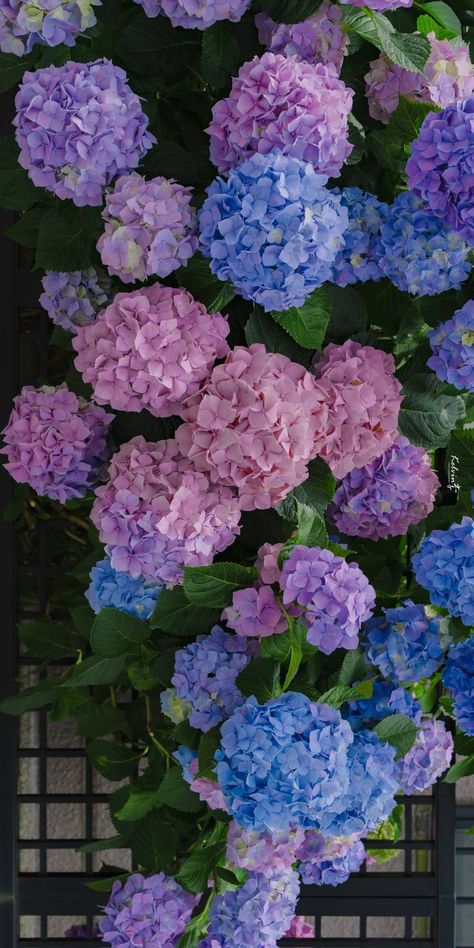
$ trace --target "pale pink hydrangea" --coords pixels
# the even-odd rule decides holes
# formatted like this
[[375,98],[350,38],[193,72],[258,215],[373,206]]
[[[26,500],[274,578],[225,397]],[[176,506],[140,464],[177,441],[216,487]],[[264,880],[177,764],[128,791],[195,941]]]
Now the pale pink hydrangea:
[[259,41],[271,52],[299,58],[313,64],[321,63],[325,64],[333,63],[339,75],[344,58],[348,51],[349,41],[348,35],[341,26],[342,12],[339,6],[327,0],[323,0],[316,12],[306,20],[294,24],[278,23],[264,13],[256,14],[255,23],[258,30]]
[[279,582],[281,572],[278,561],[283,545],[282,543],[275,544],[265,543],[259,549],[257,553],[257,559],[255,565],[261,581],[268,585]]
[[223,364],[216,366],[200,391],[189,398],[183,416],[186,422],[176,433],[176,439],[181,450],[199,470],[208,472],[212,482],[229,486],[237,490],[242,510],[266,509],[279,503],[291,489],[307,478],[307,464],[317,453],[317,441],[326,429],[328,414],[323,395],[312,375],[300,365],[277,353],[267,353],[263,344],[253,344],[249,348],[238,347],[231,351]]
[[185,399],[196,392],[217,358],[223,357],[230,351],[225,339],[229,331],[227,320],[220,314],[211,314],[184,289],[175,289],[157,283],[128,293],[119,293],[108,307],[101,312],[94,323],[79,328],[73,340],[76,352],[75,365],[85,381],[93,386],[95,399],[100,405],[109,404],[119,410],[137,412],[146,409],[157,416],[168,416],[181,413]]
[[314,921],[307,921],[304,916],[295,916],[293,919],[289,929],[284,938],[315,938],[315,926]]
[[280,608],[274,592],[271,586],[260,585],[254,587],[238,590],[233,593],[232,604],[222,612],[222,616],[229,628],[233,629],[239,636],[254,637],[260,638],[283,632],[287,627],[287,621]]
[[174,438],[150,444],[141,435],[122,445],[112,459],[109,470],[109,482],[97,489],[91,516],[114,569],[135,577],[140,575],[172,586],[182,580],[182,565],[195,566],[210,564],[215,554],[230,545],[239,531],[240,510],[233,491],[224,486],[211,484],[206,475],[195,471],[190,461],[182,455]]
[[269,832],[258,832],[244,829],[233,820],[229,825],[226,857],[231,866],[253,872],[279,871],[283,872],[291,867],[296,858],[296,852],[303,844],[305,837],[305,832],[299,828]]
[[392,355],[348,339],[343,345],[329,344],[316,359],[313,371],[322,395],[329,411],[328,424],[316,441],[315,450],[325,460],[336,477],[340,480],[355,467],[362,467],[383,453],[396,440],[399,409],[402,402],[401,385],[394,375],[395,367]]

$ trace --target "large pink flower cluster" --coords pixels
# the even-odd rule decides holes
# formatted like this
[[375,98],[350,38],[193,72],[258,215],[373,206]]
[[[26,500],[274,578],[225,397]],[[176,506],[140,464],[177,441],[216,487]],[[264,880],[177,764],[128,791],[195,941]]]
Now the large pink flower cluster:
[[173,586],[182,579],[182,566],[208,565],[216,554],[231,544],[239,531],[240,508],[233,492],[227,487],[212,485],[206,475],[195,471],[190,461],[180,453],[177,443],[172,439],[150,444],[140,435],[120,447],[111,460],[108,483],[98,488],[91,516],[114,569],[135,577],[140,575]]
[[229,350],[225,338],[229,331],[227,320],[219,314],[211,314],[184,289],[175,289],[156,283],[129,293],[119,293],[108,307],[101,312],[94,323],[79,328],[72,342],[77,354],[74,364],[86,383],[92,384],[98,404],[109,404],[119,410],[138,412],[145,408],[155,415],[168,416],[181,413],[185,399],[196,391],[217,358],[224,357]]
[[248,348],[238,347],[231,351],[224,363],[215,367],[208,380],[198,393],[190,397],[183,414],[186,423],[176,431],[176,439],[182,452],[198,469],[209,473],[210,481],[237,489],[242,510],[267,509],[280,502],[291,489],[306,479],[308,462],[317,454],[317,441],[325,432],[328,413],[318,386],[310,373],[281,354],[267,353],[263,345],[254,343]]
[[325,460],[336,477],[341,479],[354,468],[363,466],[382,454],[384,450],[392,444],[397,436],[398,415],[402,399],[400,382],[394,376],[395,367],[392,355],[348,339],[343,345],[329,344],[316,361],[313,370],[322,396],[329,410],[328,423],[316,441],[315,450]]
[[294,24],[278,23],[264,13],[256,14],[255,21],[258,31],[259,41],[274,53],[281,53],[286,56],[295,56],[313,64],[321,63],[326,64],[333,63],[339,75],[344,57],[348,53],[349,40],[348,33],[341,28],[342,12],[339,6],[327,0],[323,0],[316,12],[306,20]]
[[294,58],[268,52],[242,65],[237,77],[233,79],[230,95],[216,103],[212,111],[212,122],[207,130],[211,137],[210,153],[211,159],[221,172],[227,172],[246,158],[257,152],[265,154],[273,150],[312,163],[317,173],[328,176],[338,176],[342,166],[352,151],[352,146],[348,140],[348,118],[352,105],[353,93],[338,77],[336,68],[332,63],[315,65]]

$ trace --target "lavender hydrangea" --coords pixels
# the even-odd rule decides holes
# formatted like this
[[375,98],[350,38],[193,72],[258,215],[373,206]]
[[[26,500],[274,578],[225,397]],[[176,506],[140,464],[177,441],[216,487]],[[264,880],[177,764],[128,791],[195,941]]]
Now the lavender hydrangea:
[[264,13],[256,14],[255,23],[258,30],[259,41],[274,53],[280,53],[286,56],[293,56],[315,65],[319,63],[327,64],[332,63],[340,75],[344,57],[348,53],[349,38],[342,25],[342,12],[339,6],[328,0],[324,0],[313,15],[304,21],[292,24],[277,23]]
[[365,860],[366,856],[364,845],[356,835],[335,837],[326,837],[314,829],[306,833],[304,841],[296,854],[299,861],[298,871],[304,884],[309,885],[327,885],[336,886],[346,882],[351,873],[358,871]]
[[62,44],[70,47],[75,45],[78,34],[94,26],[97,22],[93,7],[100,4],[101,0],[35,0],[31,2],[24,0],[0,0],[0,48],[2,52],[22,56],[30,52],[36,44],[54,47]]
[[474,95],[453,102],[440,112],[429,113],[423,121],[418,137],[412,144],[410,157],[406,167],[409,188],[427,203],[432,213],[448,227],[472,243],[474,239]]
[[436,295],[450,289],[458,289],[470,273],[471,267],[467,257],[469,248],[461,235],[449,229],[416,194],[410,191],[400,193],[388,209],[387,218],[381,229],[381,251],[379,265],[384,274],[400,290],[416,296]]
[[282,311],[294,306],[301,306],[308,295],[328,279],[338,251],[344,246],[344,236],[348,223],[347,210],[342,207],[340,198],[323,187],[326,179],[315,173],[312,165],[271,151],[268,155],[256,154],[231,172],[227,180],[218,177],[207,190],[208,196],[199,214],[201,244],[204,254],[211,259],[211,271],[222,280],[230,280],[244,299],[256,301],[266,310]]
[[458,726],[468,735],[474,735],[474,637],[472,636],[467,639],[451,646],[449,650],[442,678],[443,683],[450,693],[453,702],[454,712]]
[[287,622],[279,605],[274,592],[271,586],[259,585],[261,586],[234,591],[232,599],[232,605],[225,609],[222,615],[228,626],[236,632],[238,636],[255,637],[260,638],[284,631],[287,627]]
[[218,626],[214,626],[209,635],[198,636],[196,641],[177,651],[175,655],[175,670],[171,680],[179,699],[187,703],[190,708],[189,721],[192,726],[206,732],[219,723],[242,703],[243,698],[235,682],[238,674],[247,667],[251,653],[245,639],[226,633]]
[[95,485],[110,454],[107,443],[108,428],[114,417],[70,391],[65,383],[57,387],[49,386],[40,387],[25,386],[14,400],[14,406],[6,427],[3,431],[7,461],[5,467],[16,482],[29,484],[38,494],[63,503],[70,499],[83,497]]
[[284,872],[290,869],[305,838],[305,834],[303,830],[296,828],[269,833],[246,830],[233,821],[229,825],[227,840],[226,859],[231,866],[253,872],[257,871],[267,874],[272,874],[276,871]]
[[429,458],[423,448],[413,445],[407,438],[400,436],[382,455],[361,468],[355,468],[346,475],[338,487],[328,510],[328,516],[343,534],[373,540],[406,534],[410,525],[416,524],[427,516],[433,509],[435,496],[439,486],[438,477],[432,469]]
[[136,945],[158,945],[162,948],[175,948],[179,937],[183,933],[195,907],[201,896],[188,893],[173,879],[161,872],[146,878],[138,873],[130,876],[123,884],[119,881],[114,882],[108,903],[104,910],[105,916],[99,923],[102,940],[113,948],[128,948],[134,941]]
[[432,604],[443,607],[454,617],[459,617],[466,626],[474,625],[474,520],[464,516],[460,524],[454,523],[446,530],[435,530],[423,540],[419,550],[411,560],[417,582],[427,590]]
[[436,374],[440,380],[445,381],[453,385],[458,389],[474,392],[474,300],[469,300],[463,307],[456,311],[451,319],[442,323],[428,333],[429,339],[433,354],[428,360],[427,364]]
[[379,280],[384,276],[379,266],[379,258],[381,250],[379,236],[380,229],[386,218],[388,208],[386,204],[378,200],[373,194],[364,192],[359,187],[351,187],[340,191],[334,188],[333,193],[341,196],[341,203],[348,211],[349,226],[344,235],[344,247],[338,252],[332,270],[331,281],[343,287],[353,283]]
[[65,330],[73,332],[80,326],[88,325],[94,321],[99,311],[110,301],[111,281],[106,273],[93,267],[81,271],[63,272],[47,271],[42,280],[43,291],[39,300],[41,306],[45,309],[53,323],[60,326]]
[[16,110],[16,138],[20,151],[19,162],[36,186],[45,188],[61,199],[70,198],[78,206],[102,204],[104,187],[118,174],[132,170],[156,140],[148,130],[148,120],[142,109],[139,97],[131,91],[125,71],[106,59],[99,59],[91,63],[69,62],[59,67],[53,65],[31,72],[25,72],[15,100]]
[[295,913],[296,904],[299,893],[299,876],[292,868],[282,872],[277,869],[267,874],[258,872],[250,873],[247,879],[241,887],[214,898],[210,909],[208,937],[203,944],[214,947],[214,937],[217,945],[227,948],[276,948],[278,941],[288,929]]
[[384,677],[394,682],[414,682],[421,678],[428,677],[438,670],[443,660],[444,652],[441,643],[441,629],[443,621],[439,616],[429,617],[424,606],[416,604],[408,598],[400,607],[382,609],[384,615],[372,618],[365,626],[365,634],[367,642],[367,653],[369,661],[378,667]]
[[160,13],[167,16],[174,27],[205,29],[217,22],[222,20],[239,21],[249,6],[251,0],[134,0],[143,6],[144,11],[148,17],[155,17]]
[[400,714],[410,717],[417,725],[421,722],[422,714],[422,706],[404,687],[394,688],[392,683],[374,680],[371,698],[348,702],[344,709],[344,716],[349,722],[353,731],[357,733],[362,729],[370,727],[387,717],[394,714]]
[[[365,6],[379,12],[384,12],[400,8],[406,8],[411,6],[414,0],[369,0],[369,2],[365,2],[365,0],[351,0],[352,5],[359,7]],[[347,4],[350,0],[341,0],[341,4]]]
[[90,583],[85,595],[93,611],[97,614],[104,608],[113,608],[145,620],[150,617],[154,609],[162,588],[161,584],[154,584],[144,581],[141,577],[133,578],[124,573],[116,571],[112,566],[109,558],[105,558],[92,567],[90,574]]
[[304,622],[308,625],[308,641],[326,654],[330,654],[338,647],[352,649],[357,647],[359,631],[363,622],[371,616],[375,601],[375,591],[356,563],[349,564],[342,558],[325,549],[295,545],[283,565],[280,581],[284,604],[295,603],[305,608]]
[[156,275],[163,278],[169,276],[174,270],[186,265],[198,246],[196,212],[191,206],[192,189],[160,176],[147,180],[137,173],[133,172],[117,179],[112,191],[107,194],[102,216],[105,222],[105,229],[97,244],[97,249],[110,274],[118,276],[125,283],[132,283]]
[[401,789],[404,793],[409,795],[426,790],[436,782],[450,765],[454,747],[454,741],[442,720],[427,719],[421,723],[415,742],[409,751],[397,764],[397,778]]

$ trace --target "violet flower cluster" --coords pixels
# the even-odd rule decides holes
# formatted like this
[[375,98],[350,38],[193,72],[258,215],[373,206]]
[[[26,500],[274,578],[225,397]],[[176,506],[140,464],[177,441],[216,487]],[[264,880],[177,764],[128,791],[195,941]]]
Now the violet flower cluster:
[[333,837],[326,837],[316,830],[311,830],[306,833],[304,841],[297,853],[299,861],[298,871],[304,884],[309,885],[327,885],[336,886],[346,882],[351,873],[358,871],[365,860],[366,856],[364,845],[356,835]]
[[409,751],[397,764],[397,777],[401,790],[408,795],[424,791],[433,785],[443,774],[450,765],[454,747],[453,738],[442,720],[429,719],[422,722],[419,728],[415,742]]
[[196,211],[191,206],[192,189],[160,176],[147,180],[137,173],[133,172],[117,179],[112,190],[107,195],[102,215],[106,226],[97,244],[97,249],[110,274],[118,276],[125,283],[132,283],[156,275],[164,279],[181,266],[185,266],[198,247]]
[[146,878],[138,873],[131,875],[123,884],[119,881],[114,882],[108,903],[104,910],[104,916],[99,923],[102,941],[114,948],[128,948],[133,943],[152,946],[154,944],[163,948],[175,948],[178,940],[185,928],[200,897],[187,892],[172,878],[161,872]]
[[223,794],[218,784],[213,780],[207,777],[198,776],[199,768],[199,760],[196,752],[185,746],[181,745],[174,753],[174,757],[182,765],[183,771],[183,779],[189,784],[192,791],[198,794],[201,801],[206,803],[210,809],[216,809],[224,811],[226,810]]
[[435,616],[430,618],[424,606],[416,604],[408,598],[401,606],[382,609],[384,615],[372,618],[365,626],[365,635],[367,642],[367,653],[369,661],[378,667],[385,678],[395,682],[414,682],[421,678],[428,677],[436,672],[442,663],[444,656],[441,640],[442,618]]
[[290,925],[295,913],[300,887],[298,873],[290,868],[283,872],[277,869],[269,873],[251,872],[243,885],[235,890],[230,890],[213,898],[210,911],[208,936],[205,941],[200,943],[200,948],[247,948],[277,948],[278,940],[283,937]]
[[85,381],[93,386],[95,399],[100,405],[109,404],[120,411],[139,412],[146,408],[152,415],[165,416],[181,414],[188,397],[196,392],[217,358],[223,358],[229,350],[225,339],[229,331],[228,321],[218,313],[212,315],[184,289],[175,289],[157,283],[128,293],[119,293],[93,324],[79,328],[72,344],[76,352],[75,365]]
[[427,590],[432,604],[443,607],[454,617],[459,617],[466,626],[474,625],[474,601],[472,593],[474,578],[474,520],[464,516],[460,524],[454,523],[446,530],[434,530],[422,543],[418,552],[413,556],[412,565],[417,582]]
[[124,573],[117,572],[112,566],[108,557],[94,564],[90,572],[90,583],[85,594],[87,600],[93,611],[97,614],[104,608],[113,608],[144,620],[149,619],[155,607],[162,588],[161,584],[154,584],[144,581],[141,577],[133,578]]
[[450,693],[453,703],[455,717],[459,727],[468,735],[474,735],[474,636],[451,646],[449,650],[442,678],[443,683]]
[[287,627],[287,621],[279,605],[275,594],[271,586],[259,585],[235,591],[232,597],[232,604],[223,611],[222,616],[228,627],[232,629],[240,636],[261,638],[284,631]]
[[375,680],[373,684],[372,697],[349,702],[345,707],[343,714],[350,724],[352,729],[356,733],[365,728],[372,728],[376,723],[393,714],[400,714],[411,718],[418,727],[422,718],[422,708],[419,702],[403,687],[395,687],[390,682]]
[[456,310],[452,318],[440,324],[429,332],[428,336],[433,354],[428,360],[427,364],[436,374],[439,379],[454,385],[457,389],[474,392],[474,300],[468,300],[460,309]]
[[331,281],[343,287],[353,283],[379,280],[384,276],[379,266],[380,246],[379,233],[387,214],[387,205],[376,198],[373,194],[367,193],[356,187],[351,187],[340,191],[336,189],[332,192],[341,196],[341,204],[348,210],[349,225],[344,234],[344,247],[338,252],[332,270]]
[[96,24],[96,16],[93,7],[100,4],[101,0],[36,0],[29,2],[22,0],[0,0],[0,49],[4,53],[22,56],[30,52],[36,44],[54,47],[62,44],[69,47],[74,46],[78,35]]
[[189,29],[195,28],[204,30],[221,20],[239,21],[249,6],[251,0],[134,0],[143,6],[144,11],[148,17],[155,17],[160,13],[166,15],[170,20],[173,26]]
[[63,272],[47,271],[42,280],[43,292],[39,299],[40,305],[45,309],[53,323],[68,331],[75,332],[77,327],[89,324],[94,321],[99,311],[109,303],[111,288],[111,281],[106,273],[93,267],[81,271]]
[[294,828],[271,832],[257,832],[245,829],[233,821],[229,825],[227,840],[226,860],[234,868],[244,869],[250,872],[261,872],[267,874],[276,871],[284,872],[291,868],[296,859],[306,836],[302,829]]
[[108,429],[114,417],[70,391],[65,383],[59,386],[24,387],[14,401],[14,405],[7,424],[3,432],[5,444],[3,451],[7,456],[6,469],[16,482],[29,484],[38,494],[63,503],[70,499],[83,497],[97,483],[110,453],[107,445]]
[[271,17],[264,13],[256,14],[255,21],[260,43],[273,53],[296,57],[313,65],[320,63],[326,65],[333,63],[339,76],[344,58],[348,54],[349,38],[342,25],[342,12],[339,6],[328,0],[324,0],[313,15],[304,21],[291,24],[275,22]]
[[148,130],[148,120],[142,109],[139,97],[131,91],[125,72],[108,60],[100,59],[90,63],[68,62],[59,67],[53,65],[31,72],[25,72],[15,100],[16,110],[16,138],[20,151],[19,162],[36,186],[45,188],[63,199],[69,198],[78,206],[102,204],[104,188],[118,175],[132,170],[156,140]]

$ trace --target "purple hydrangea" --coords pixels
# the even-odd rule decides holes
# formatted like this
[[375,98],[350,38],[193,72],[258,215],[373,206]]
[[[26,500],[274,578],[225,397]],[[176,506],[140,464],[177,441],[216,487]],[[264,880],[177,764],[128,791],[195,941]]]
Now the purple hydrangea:
[[255,154],[230,173],[228,179],[217,178],[207,190],[208,196],[199,214],[201,244],[204,254],[211,259],[211,271],[222,280],[230,280],[244,299],[256,301],[266,310],[282,311],[294,306],[301,306],[308,295],[328,279],[338,251],[344,246],[344,235],[348,222],[347,210],[342,207],[340,198],[323,187],[326,179],[315,173],[313,165],[275,152],[266,155]]
[[213,24],[222,20],[239,21],[249,6],[251,0],[134,0],[143,6],[144,11],[148,17],[155,17],[160,13],[167,16],[174,27],[206,29]]
[[19,161],[35,185],[51,191],[61,199],[70,198],[78,206],[102,204],[104,187],[119,174],[133,169],[156,140],[148,130],[148,120],[142,109],[139,97],[131,91],[125,72],[108,60],[100,59],[90,63],[68,62],[59,67],[53,65],[31,72],[25,72],[16,97],[16,138],[20,151]]
[[284,544],[280,543],[274,544],[265,543],[257,550],[257,558],[255,565],[262,583],[267,584],[271,584],[279,582],[281,571],[279,564],[279,557]]
[[197,753],[182,744],[174,753],[174,757],[182,765],[183,771],[183,778],[190,786],[193,792],[197,793],[201,801],[207,803],[210,809],[216,809],[224,811],[226,810],[223,794],[218,784],[210,778],[198,776],[199,768],[199,763]]
[[430,719],[421,723],[415,742],[408,752],[397,764],[397,778],[401,789],[404,793],[409,795],[426,790],[436,782],[450,765],[454,747],[454,741],[443,721]]
[[84,270],[66,273],[62,272],[47,271],[42,280],[43,292],[38,300],[54,324],[61,326],[64,330],[73,332],[80,326],[88,325],[94,321],[99,311],[106,306],[110,299],[111,281],[105,272],[91,267]]
[[429,207],[412,192],[405,191],[398,194],[393,204],[389,206],[386,220],[381,229],[381,253],[379,264],[384,274],[400,290],[416,296],[436,295],[450,289],[458,289],[470,273],[471,265],[468,259],[469,247],[460,234],[448,229],[445,223],[431,211]]
[[173,879],[161,872],[146,878],[139,873],[130,876],[123,884],[119,881],[115,881],[107,905],[104,910],[105,916],[99,923],[102,940],[115,948],[129,948],[133,944],[137,946],[154,945],[164,948],[175,948],[179,937],[184,931],[193,911],[201,896],[188,893]]
[[349,37],[342,27],[342,12],[339,6],[327,0],[323,0],[316,12],[306,20],[293,24],[277,23],[264,13],[256,14],[255,23],[258,30],[259,41],[274,53],[280,53],[286,56],[293,56],[315,65],[319,63],[327,64],[333,63],[339,76],[349,45]]
[[364,0],[341,0],[342,5],[350,2],[353,6],[359,7],[363,7],[365,6],[369,8],[380,12],[384,12],[400,8],[404,8],[411,7],[413,0],[369,0],[369,3]]
[[305,834],[302,829],[292,828],[271,833],[246,830],[233,821],[229,825],[227,841],[226,860],[232,867],[243,869],[252,872],[258,871],[267,874],[277,871],[284,872],[290,869],[296,858],[297,851],[304,841]]
[[400,436],[382,455],[361,468],[355,468],[345,476],[336,491],[328,511],[328,516],[343,534],[373,540],[406,534],[410,525],[417,524],[433,510],[435,494],[439,487],[438,477],[431,467],[430,460],[423,448],[411,444],[407,438]]
[[125,283],[132,283],[156,275],[163,278],[181,266],[185,266],[198,247],[196,211],[191,206],[192,189],[160,176],[147,180],[137,173],[133,173],[118,178],[112,191],[107,194],[102,216],[105,222],[105,229],[97,244],[97,249],[110,274],[118,276]]
[[433,354],[428,360],[427,364],[436,374],[440,380],[445,381],[453,385],[458,389],[474,392],[474,300],[469,300],[464,306],[455,312],[452,318],[442,323],[428,333]]
[[29,484],[38,494],[63,503],[68,500],[83,497],[97,482],[110,453],[107,444],[108,428],[114,417],[68,389],[66,383],[56,387],[46,386],[39,388],[24,386],[21,392],[14,400],[14,406],[6,427],[3,431],[5,446],[3,453],[7,455],[6,468],[15,481]]
[[298,871],[304,884],[309,885],[327,885],[336,886],[346,882],[352,872],[357,872],[365,860],[366,856],[364,845],[356,835],[341,837],[326,837],[314,829],[306,833],[304,841],[296,854],[299,861]]
[[233,79],[230,96],[216,103],[212,110],[212,122],[207,130],[211,137],[210,156],[220,173],[227,173],[255,153],[266,154],[276,151],[312,164],[316,172],[327,177],[338,176],[353,147],[348,140],[348,118],[352,105],[353,92],[339,79],[334,65],[313,64],[283,55],[268,52],[243,64],[237,77]]
[[284,604],[295,603],[305,608],[304,622],[308,625],[307,640],[326,654],[330,654],[338,647],[352,649],[357,647],[359,631],[363,622],[371,616],[375,602],[375,591],[356,563],[349,564],[342,558],[325,549],[296,545],[283,565],[280,582]]
[[379,234],[381,227],[387,216],[387,205],[376,198],[373,194],[364,192],[360,188],[352,187],[341,191],[334,189],[333,193],[341,196],[341,204],[348,210],[349,225],[344,234],[344,247],[338,252],[332,270],[331,281],[342,287],[358,282],[375,281],[379,280],[384,276],[379,266],[380,246]]
[[440,112],[429,113],[422,123],[418,138],[411,145],[411,156],[407,163],[408,186],[418,196],[426,201],[432,213],[454,231],[472,243],[474,239],[474,95],[453,102]]
[[421,722],[422,714],[422,708],[418,701],[403,687],[395,688],[388,682],[374,680],[372,696],[366,699],[349,702],[344,711],[344,715],[349,722],[354,732],[358,732],[364,728],[373,727],[376,723],[393,714],[400,714],[410,717],[417,725]]
[[239,636],[256,637],[260,638],[284,631],[287,627],[287,622],[278,603],[276,596],[271,586],[261,585],[260,586],[234,591],[232,599],[232,605],[223,611],[222,617],[230,628],[234,630]]
[[441,627],[444,620],[437,616],[430,618],[424,606],[416,604],[408,598],[400,607],[382,609],[385,615],[372,618],[365,627],[368,660],[378,667],[384,677],[394,682],[414,682],[421,678],[428,677],[437,671],[443,660],[444,652],[441,643]]
[[[87,940],[89,937],[86,925],[72,925],[69,929],[64,932],[64,937],[74,939]],[[92,938],[100,938],[100,930],[98,925],[95,925],[92,931]]]
[[245,639],[225,632],[218,626],[214,626],[209,635],[198,636],[196,641],[178,650],[175,655],[175,670],[171,680],[179,699],[190,706],[189,722],[193,727],[206,732],[218,724],[243,702],[243,698],[235,683],[238,674],[246,668],[250,660],[251,652]]
[[374,731],[362,730],[355,735],[353,742],[348,749],[349,788],[340,801],[325,813],[321,829],[325,835],[346,836],[356,834],[361,836],[374,829],[390,815],[395,805],[395,795],[399,790],[396,770],[395,749],[390,744],[382,742]]
[[446,530],[434,530],[422,543],[419,550],[411,560],[417,582],[428,590],[431,604],[443,607],[454,617],[459,617],[466,626],[474,625],[474,521],[468,517],[463,517],[461,524],[454,523]]
[[450,693],[453,701],[454,712],[458,726],[468,735],[474,735],[474,635],[467,639],[451,646],[449,650],[442,678],[443,683]]
[[124,573],[118,572],[112,567],[109,558],[105,558],[92,567],[90,574],[90,583],[85,595],[93,611],[97,614],[104,608],[113,608],[145,620],[151,616],[163,586],[146,582],[141,577],[133,578]]
[[216,896],[211,904],[208,937],[203,944],[214,947],[213,938],[217,939],[216,944],[228,948],[276,948],[278,940],[283,937],[290,925],[295,913],[297,899],[299,894],[299,878],[297,873],[290,868],[285,871],[278,869],[264,873],[259,872],[251,873],[241,887]]
[[97,22],[93,7],[100,4],[102,0],[37,0],[33,3],[22,0],[0,0],[0,48],[2,52],[22,56],[30,52],[36,44],[46,45],[52,47],[64,44],[69,47],[75,45],[78,34],[94,26]]

